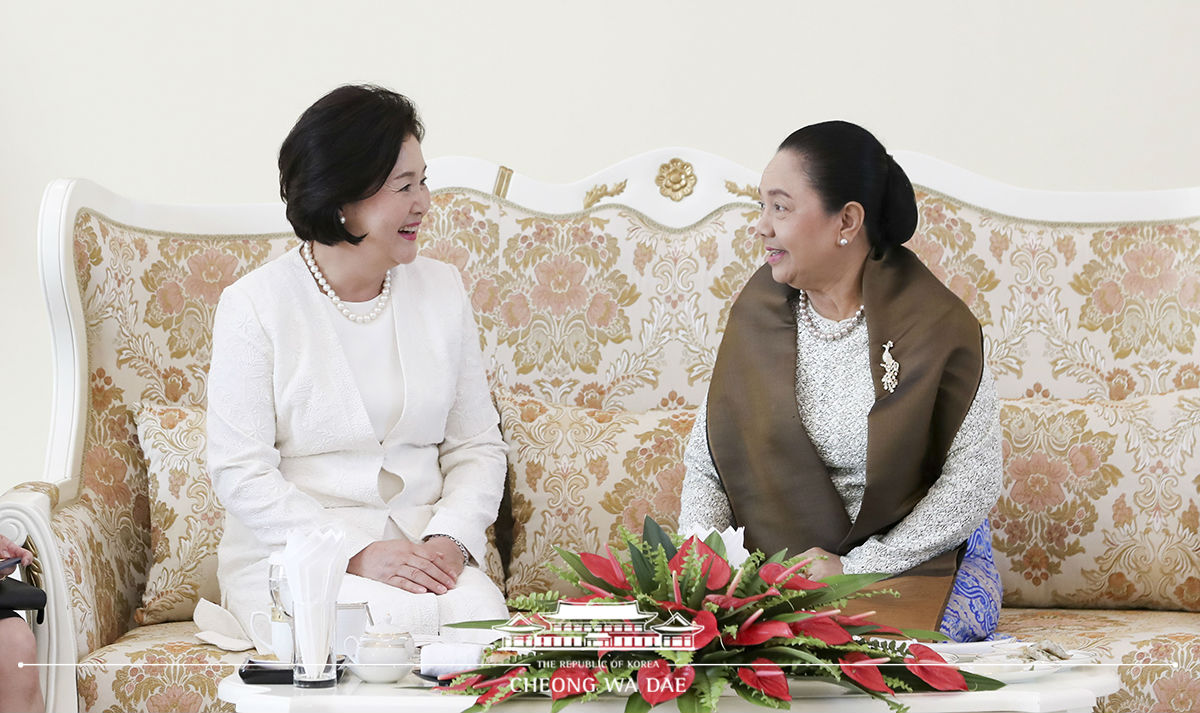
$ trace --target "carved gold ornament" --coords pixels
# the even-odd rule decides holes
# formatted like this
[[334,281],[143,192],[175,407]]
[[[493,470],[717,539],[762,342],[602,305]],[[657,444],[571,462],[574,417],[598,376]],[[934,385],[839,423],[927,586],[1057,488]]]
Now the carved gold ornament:
[[726,190],[733,195],[745,197],[756,202],[759,200],[759,191],[757,187],[750,185],[739,186],[731,180],[725,180],[725,186]]
[[660,190],[661,194],[675,201],[679,201],[692,193],[697,180],[691,164],[679,158],[674,158],[661,166],[655,181]]
[[28,567],[23,568],[23,574],[26,582],[33,586],[41,588],[44,586],[43,581],[43,571],[38,549],[33,541],[30,537],[24,546],[33,556],[31,563]]
[[513,173],[512,169],[502,165],[498,169],[493,190],[493,194],[501,198],[506,198]]
[[584,198],[583,207],[585,210],[593,206],[602,199],[606,197],[614,197],[622,193],[625,189],[627,184],[627,179],[615,184],[610,190],[607,184],[600,184],[589,189]]

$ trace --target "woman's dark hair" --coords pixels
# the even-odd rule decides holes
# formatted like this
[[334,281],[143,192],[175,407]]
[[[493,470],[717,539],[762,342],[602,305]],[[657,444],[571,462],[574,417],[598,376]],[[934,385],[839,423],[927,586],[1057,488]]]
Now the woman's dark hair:
[[300,239],[328,244],[343,242],[358,244],[365,236],[354,236],[339,221],[339,210],[344,204],[368,198],[382,187],[395,165],[403,141],[411,136],[423,140],[424,129],[413,103],[401,94],[373,85],[346,85],[333,90],[317,101],[302,114],[282,144],[279,155],[280,194],[286,205],[286,216]]
[[779,150],[790,150],[801,157],[807,178],[828,212],[840,211],[848,202],[855,201],[863,205],[868,238],[876,258],[882,257],[889,249],[910,239],[916,228],[918,216],[912,185],[905,173],[873,135],[862,127],[843,121],[830,121],[807,126],[794,132],[781,143]]

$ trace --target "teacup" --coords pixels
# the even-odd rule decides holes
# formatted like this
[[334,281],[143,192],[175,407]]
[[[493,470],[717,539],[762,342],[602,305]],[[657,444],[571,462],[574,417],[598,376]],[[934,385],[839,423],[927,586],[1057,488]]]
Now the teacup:
[[[256,611],[252,613],[250,621],[253,634],[260,640],[265,643],[270,653],[274,655],[279,661],[289,663],[293,662],[293,634],[289,617],[273,607],[271,613]],[[266,626],[260,626],[260,622]]]
[[395,682],[408,673],[413,668],[414,646],[411,637],[401,633],[365,633],[360,637],[347,637],[345,643],[351,671],[366,683],[382,683]]

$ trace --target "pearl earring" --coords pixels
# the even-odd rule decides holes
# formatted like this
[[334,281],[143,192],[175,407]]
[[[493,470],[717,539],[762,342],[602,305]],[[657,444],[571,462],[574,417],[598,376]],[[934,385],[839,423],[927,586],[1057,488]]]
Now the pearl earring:
[[346,217],[343,215],[339,214],[339,220],[340,224],[344,225],[346,222]]
[[841,238],[838,242],[839,246],[844,246],[848,245],[849,241],[845,238]]

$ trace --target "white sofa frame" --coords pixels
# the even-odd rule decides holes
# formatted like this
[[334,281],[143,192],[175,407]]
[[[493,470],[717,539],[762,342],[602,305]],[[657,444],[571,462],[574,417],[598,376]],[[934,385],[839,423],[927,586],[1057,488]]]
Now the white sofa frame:
[[[59,179],[50,183],[43,194],[37,238],[40,270],[52,331],[53,371],[52,417],[43,479],[59,487],[59,503],[67,504],[77,496],[87,391],[87,360],[83,318],[73,260],[73,233],[76,213],[84,206],[119,222],[148,229],[181,233],[236,234],[280,233],[290,230],[281,204],[202,205],[159,205],[128,200],[84,179]],[[687,148],[662,148],[626,160],[582,180],[567,184],[546,184],[489,161],[462,157],[439,158],[429,162],[430,186],[436,188],[459,187],[494,193],[525,207],[545,213],[571,213],[585,208],[585,202],[624,204],[664,225],[681,228],[702,219],[711,209],[738,198],[752,200],[759,174],[715,155]],[[900,152],[895,156],[915,184],[991,211],[1020,218],[1058,222],[1114,222],[1180,219],[1200,214],[1200,188],[1139,192],[1058,192],[1024,189],[1006,185],[918,153]],[[33,570],[49,597],[44,623],[34,625],[47,711],[78,710],[76,682],[76,633],[66,592],[63,564],[50,529],[51,505],[48,495],[27,490],[11,490],[0,497],[0,532],[19,542],[30,542],[39,555]],[[679,157],[693,165],[699,178],[691,195],[677,202],[666,197],[652,180],[662,164]],[[595,196],[599,185],[613,195]]]

